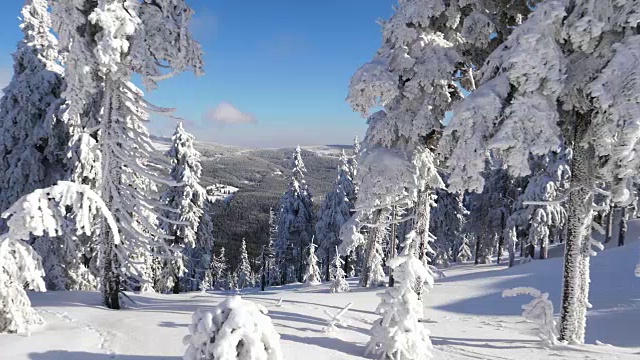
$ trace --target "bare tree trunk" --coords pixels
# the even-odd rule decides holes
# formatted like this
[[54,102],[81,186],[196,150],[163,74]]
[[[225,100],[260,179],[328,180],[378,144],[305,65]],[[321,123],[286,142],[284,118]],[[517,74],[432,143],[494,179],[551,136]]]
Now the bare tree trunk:
[[103,303],[108,309],[120,309],[119,299],[120,283],[120,279],[119,274],[115,271],[118,267],[118,261],[117,256],[114,250],[117,245],[113,244],[113,238],[110,230],[105,224],[102,235],[108,244],[104,246],[104,259],[101,282],[102,287]]
[[[331,280],[330,275],[330,268],[331,264],[330,260],[330,256],[331,255],[327,254],[326,259],[326,264],[325,277],[325,281],[329,281]],[[336,255],[337,257],[337,254]]]
[[593,165],[594,151],[592,147],[582,146],[582,141],[587,131],[590,119],[588,115],[577,113],[575,135],[573,143],[573,157],[571,165],[571,184],[574,189],[570,194],[567,206],[567,221],[568,229],[565,245],[563,283],[559,330],[559,340],[571,343],[584,343],[584,332],[586,324],[586,308],[588,299],[589,267],[589,243],[587,239],[592,217],[593,187]]
[[414,230],[418,239],[419,245],[419,258],[423,263],[427,260],[425,259],[429,240],[430,211],[431,195],[431,189],[425,189],[418,192],[418,197],[415,208]]
[[618,236],[618,246],[624,246],[627,230],[627,207],[624,206],[620,208],[619,233]]
[[610,242],[612,238],[613,224],[613,217],[614,207],[610,206],[605,219],[605,238],[604,243],[606,244]]
[[474,264],[477,265],[479,264],[480,249],[481,243],[481,236],[478,234],[476,234],[476,240],[475,253],[475,257]]
[[345,255],[344,268],[345,276],[348,277],[349,277],[349,261],[351,252],[349,252]]
[[382,216],[382,210],[377,210],[372,213],[371,219],[371,223],[373,226],[369,229],[367,241],[365,251],[365,258],[362,267],[360,277],[360,286],[364,287],[368,287],[369,283],[370,268],[372,263],[375,252],[375,245],[378,240],[379,234],[384,232],[383,228],[378,227],[380,220]]
[[265,250],[265,246],[263,244],[262,253],[262,262],[261,281],[261,291],[265,291],[266,285],[266,273],[267,267]]
[[[396,226],[395,222],[396,218],[396,212],[397,210],[395,205],[392,210],[392,220],[390,240],[390,244],[389,259],[396,257]],[[389,279],[388,286],[393,288],[394,284],[394,280],[391,267],[388,267]]]
[[504,237],[506,209],[502,209],[501,214],[501,230],[498,235],[499,237],[498,245],[497,258],[497,263],[495,264],[499,265],[500,264],[501,256],[503,251],[504,243]]

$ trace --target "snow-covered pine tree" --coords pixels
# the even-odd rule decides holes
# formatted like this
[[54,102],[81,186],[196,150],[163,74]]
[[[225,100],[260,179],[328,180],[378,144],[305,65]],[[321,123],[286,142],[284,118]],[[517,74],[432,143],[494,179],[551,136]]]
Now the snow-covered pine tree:
[[433,286],[434,280],[433,275],[415,255],[418,242],[416,234],[412,231],[407,237],[403,245],[403,252],[396,257],[389,260],[389,265],[393,270],[395,286],[380,294],[381,302],[376,311],[382,317],[375,321],[371,329],[371,337],[366,348],[366,353],[375,355],[382,359],[432,359],[431,351],[432,345],[429,337],[430,331],[419,320],[423,318],[424,307],[415,290]]
[[344,263],[339,254],[336,247],[331,269],[330,279],[332,282],[330,289],[332,293],[342,292],[346,292],[350,290],[349,285],[345,278],[345,273],[343,269]]
[[175,295],[180,292],[180,283],[179,279],[186,271],[183,251],[187,248],[188,254],[193,255],[193,251],[196,246],[197,231],[200,220],[203,215],[203,210],[206,192],[199,184],[202,168],[200,164],[200,153],[193,147],[194,136],[185,131],[181,122],[179,122],[172,137],[172,144],[165,154],[170,160],[172,167],[170,173],[171,179],[180,186],[170,186],[163,194],[161,198],[162,203],[168,208],[160,219],[160,228],[172,238],[166,240],[167,246],[173,253],[173,258],[165,260],[163,268],[163,277],[162,282],[166,284],[166,290],[171,289]]
[[277,229],[278,230],[275,244],[276,258],[281,267],[282,285],[294,281],[302,282],[304,251],[313,237],[313,222],[315,218],[312,195],[304,179],[305,167],[302,159],[301,150],[299,145],[293,153],[292,166],[292,175],[287,190],[281,198],[280,212],[278,216]]
[[63,70],[59,63],[57,41],[51,31],[51,22],[47,0],[28,0],[22,10],[22,23],[20,27],[24,35],[13,55],[13,77],[8,86],[4,88],[0,104],[0,201],[0,211],[4,211],[20,197],[37,189],[53,185],[57,181],[62,179],[65,172],[64,165],[64,147],[68,141],[69,135],[66,125],[59,117],[63,84]]
[[44,274],[40,261],[40,257],[35,252],[24,240],[11,237],[11,233],[0,235],[0,333],[14,333],[27,331],[30,325],[40,324],[45,322],[31,306],[30,301],[25,291],[25,285],[29,290],[46,291],[45,284],[42,278]]
[[253,287],[254,285],[251,278],[252,270],[249,261],[246,245],[245,238],[242,241],[240,252],[240,260],[237,269],[235,273],[237,277],[237,285],[239,289]]
[[214,260],[214,231],[212,219],[212,208],[213,202],[217,200],[210,196],[206,196],[203,205],[203,209],[196,233],[195,245],[188,256],[184,256],[187,260],[187,275],[184,277],[190,281],[183,281],[184,287],[191,286],[190,290],[195,290],[200,287],[199,285],[207,276],[212,287],[214,275],[211,272],[211,265]]
[[468,236],[464,235],[461,241],[461,242],[460,246],[457,251],[456,260],[457,263],[465,262],[473,258],[469,244]]
[[278,234],[277,221],[277,217],[276,212],[272,209],[270,209],[269,228],[269,241],[265,250],[267,258],[267,264],[265,277],[266,285],[268,286],[272,286],[280,284],[281,277],[280,270],[280,266],[277,261],[276,255],[275,242]]
[[448,163],[453,170],[450,181],[454,189],[482,191],[483,182],[480,176],[486,148],[498,149],[513,175],[526,175],[530,173],[528,158],[530,154],[543,155],[560,148],[563,138],[572,151],[571,172],[571,190],[567,204],[568,232],[565,247],[564,280],[559,329],[560,340],[575,343],[584,343],[589,286],[589,259],[593,243],[590,237],[593,197],[599,181],[612,183],[611,195],[615,203],[623,203],[629,199],[631,179],[638,170],[640,159],[632,155],[637,149],[640,132],[636,125],[640,111],[640,35],[638,35],[637,3],[632,1],[615,2],[567,1],[554,0],[538,3],[531,15],[489,56],[477,79],[479,86],[456,111],[446,133],[455,140]]
[[[139,74],[148,87],[156,82],[188,69],[200,74],[202,67],[200,46],[191,39],[188,26],[192,11],[183,0],[161,0],[138,2],[123,2],[119,0],[56,0],[53,5],[53,18],[54,28],[59,37],[65,63],[65,86],[62,96],[66,99],[64,116],[73,134],[69,156],[72,169],[70,178],[79,183],[88,185],[100,193],[119,224],[123,242],[116,247],[113,234],[110,228],[101,223],[99,235],[91,239],[92,245],[97,251],[95,263],[99,265],[104,305],[118,310],[121,279],[132,276],[121,270],[131,268],[120,263],[129,261],[128,256],[118,257],[116,253],[123,252],[129,254],[142,247],[153,248],[167,252],[162,242],[166,237],[151,224],[146,223],[142,209],[153,210],[159,207],[134,180],[143,178],[172,184],[148,168],[147,163],[154,149],[144,125],[150,111],[167,112],[146,102],[142,97],[142,92],[130,82],[134,73]],[[141,221],[146,231],[131,226],[132,221]]]
[[467,225],[467,231],[473,233],[475,239],[474,250],[475,264],[487,264],[491,263],[493,257],[499,249],[500,245],[500,237],[503,233],[504,225],[508,213],[511,208],[510,197],[506,195],[512,179],[502,167],[499,159],[494,156],[491,159],[486,161],[486,166],[483,176],[487,185],[487,189],[481,193],[471,193],[466,195],[466,202],[469,207],[469,213]]
[[[262,246],[260,257],[261,266],[260,267],[260,283],[261,291],[264,291],[266,287],[272,285],[271,281],[273,275],[271,274],[272,270],[277,272],[277,269],[274,265],[274,254],[273,241],[275,234],[277,231],[275,220],[275,215],[270,208],[269,229],[269,240],[267,244]],[[278,276],[276,273],[276,279]]]
[[517,239],[516,233],[520,232],[529,234],[529,242],[535,245],[540,245],[540,258],[545,258],[548,247],[550,229],[555,228],[563,228],[566,221],[566,211],[562,203],[552,202],[560,197],[569,189],[570,172],[568,162],[571,154],[564,150],[559,152],[553,152],[540,156],[530,156],[530,164],[533,174],[527,178],[525,189],[515,202],[513,206],[514,211],[510,214],[506,222],[505,236],[507,240],[507,247],[509,251],[509,261],[510,267],[514,265]]
[[[477,36],[468,43],[478,42],[486,46],[491,42],[490,35],[495,32],[492,20],[476,9],[476,3],[465,3],[462,10],[456,1],[449,9],[441,2],[402,0],[393,16],[383,23],[383,44],[374,59],[360,68],[352,78],[348,100],[354,110],[368,116],[368,110],[380,106],[384,109],[369,116],[368,121],[369,125],[364,144],[365,149],[359,158],[359,169],[356,178],[359,187],[356,216],[363,222],[373,211],[398,205],[408,208],[415,204],[415,215],[408,217],[414,220],[414,229],[420,238],[418,247],[421,259],[425,256],[427,245],[431,238],[428,230],[432,191],[444,186],[435,168],[435,159],[432,152],[437,144],[446,112],[451,110],[454,103],[462,98],[460,86],[471,87],[473,67],[465,62],[460,50],[466,44],[463,34]],[[369,240],[365,268],[371,263],[373,246]],[[482,39],[482,34],[486,34],[486,39]],[[345,236],[354,233],[350,230]]]
[[433,262],[437,265],[448,266],[450,260],[456,261],[458,257],[458,252],[465,237],[465,226],[469,212],[464,206],[462,195],[448,192],[444,189],[438,189],[436,192],[437,197],[436,206],[431,209],[432,232],[436,238],[435,245],[436,256]]
[[[63,179],[66,169],[64,153],[70,136],[68,125],[61,116],[63,80],[63,69],[59,64],[57,41],[51,31],[51,21],[47,0],[31,0],[26,2],[22,10],[22,23],[20,27],[24,35],[13,55],[14,71],[12,80],[4,90],[0,103],[0,184],[0,211],[5,210],[20,197],[39,188],[50,186]],[[86,249],[70,231],[54,241],[46,236],[32,240],[33,247],[41,256],[46,273],[45,280],[48,290],[95,290],[96,281],[80,260]]]
[[349,175],[350,169],[347,157],[343,150],[338,168],[338,175],[333,188],[326,196],[324,201],[321,207],[315,229],[317,239],[319,244],[318,255],[323,261],[325,268],[325,278],[329,281],[330,274],[331,260],[334,256],[332,252],[340,242],[340,230],[350,217],[353,210],[353,204],[349,199],[355,197],[355,187],[352,180]]
[[308,248],[309,254],[307,258],[306,264],[306,268],[304,276],[304,286],[316,286],[321,284],[321,279],[320,270],[318,266],[318,259],[315,253],[315,248],[318,246],[314,244],[312,239],[311,243]]
[[[29,325],[43,322],[36,311],[32,309],[24,288],[46,291],[42,277],[44,273],[40,262],[40,258],[26,242],[33,236],[57,237],[71,228],[65,223],[69,220],[74,222],[73,230],[78,234],[92,235],[96,229],[92,221],[95,215],[102,214],[113,233],[115,245],[120,243],[116,221],[99,195],[92,191],[89,187],[70,182],[61,181],[53,186],[37,190],[22,197],[1,215],[7,222],[8,230],[0,236],[0,332],[21,332],[27,330]],[[70,219],[66,216],[65,209],[71,209],[73,214]],[[115,248],[117,258],[124,258],[124,254]]]
[[227,260],[225,256],[225,248],[221,246],[220,253],[216,258],[215,253],[212,257],[211,270],[213,275],[214,283],[214,288],[217,289],[223,290],[228,288],[227,279],[227,268],[228,270]]

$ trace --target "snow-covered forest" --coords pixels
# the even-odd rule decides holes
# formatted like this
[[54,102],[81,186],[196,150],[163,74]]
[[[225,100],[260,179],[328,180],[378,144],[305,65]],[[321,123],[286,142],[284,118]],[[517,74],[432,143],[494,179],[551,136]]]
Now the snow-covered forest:
[[[265,360],[300,359],[314,353],[318,359],[426,360],[431,359],[632,359],[640,356],[640,241],[640,1],[631,0],[398,0],[391,16],[380,20],[379,47],[344,85],[347,105],[367,122],[365,137],[324,154],[331,169],[312,169],[330,180],[307,181],[313,152],[302,146],[286,151],[279,201],[255,199],[260,187],[243,188],[243,182],[225,183],[222,174],[244,171],[205,161],[200,142],[170,104],[156,104],[147,96],[177,77],[205,75],[204,52],[195,35],[190,0],[26,0],[20,15],[22,37],[13,53],[13,75],[0,100],[0,359],[122,359]],[[160,117],[171,122],[174,135],[164,141],[150,133],[150,125]],[[254,200],[251,214],[228,215],[237,198]]]

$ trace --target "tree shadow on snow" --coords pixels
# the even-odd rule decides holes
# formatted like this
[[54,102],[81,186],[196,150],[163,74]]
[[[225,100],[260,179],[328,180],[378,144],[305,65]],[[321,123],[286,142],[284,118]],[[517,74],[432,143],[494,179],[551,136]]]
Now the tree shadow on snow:
[[[637,252],[628,250],[622,249],[613,249],[591,258],[591,280],[590,301],[594,307],[587,312],[587,326],[586,343],[593,344],[596,340],[616,346],[631,347],[640,346],[640,336],[627,329],[635,329],[640,322],[640,284],[634,276],[633,269],[637,260]],[[455,282],[457,286],[484,287],[485,293],[475,297],[453,301],[433,308],[453,313],[486,316],[520,316],[522,312],[521,306],[532,300],[531,296],[522,296],[502,298],[501,294],[503,290],[523,286],[530,286],[550,294],[549,298],[553,303],[556,313],[559,312],[562,281],[562,258],[537,260],[500,271],[488,271],[464,274],[439,280],[439,283]],[[615,251],[621,251],[613,257]]]
[[42,353],[31,353],[28,355],[30,360],[111,360],[115,358],[119,360],[180,360],[182,357],[174,356],[139,355],[120,355],[100,354],[84,352],[71,352],[59,350],[54,351],[49,351]]
[[347,342],[338,338],[332,337],[304,337],[288,334],[281,334],[281,338],[282,340],[318,346],[324,348],[341,352],[356,357],[362,357],[364,353],[365,348],[363,345],[359,345],[352,342]]
[[[429,337],[434,345],[439,345],[462,346],[483,348],[500,349],[500,350],[511,349],[538,348],[540,347],[540,341],[532,340],[495,339],[471,338],[458,338],[434,336],[433,335]],[[518,345],[504,345],[492,344],[494,343],[505,343],[520,344]]]

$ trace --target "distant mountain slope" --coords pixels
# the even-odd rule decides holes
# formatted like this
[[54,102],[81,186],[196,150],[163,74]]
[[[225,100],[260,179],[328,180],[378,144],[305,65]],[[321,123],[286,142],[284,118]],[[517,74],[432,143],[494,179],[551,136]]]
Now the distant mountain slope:
[[[201,161],[203,169],[202,185],[206,186],[218,183],[232,186],[240,189],[229,204],[219,203],[214,206],[214,218],[216,249],[223,245],[234,266],[239,253],[239,242],[245,237],[250,257],[260,253],[260,247],[268,241],[268,228],[269,208],[278,209],[280,197],[288,186],[291,156],[294,148],[270,149],[250,149],[197,141],[195,147],[201,154]],[[337,166],[342,149],[351,154],[351,147],[337,145],[323,146],[303,147],[302,156],[307,170],[306,181],[312,192],[316,209],[318,209],[326,194],[331,188],[337,173]],[[154,137],[154,141],[160,150],[168,149],[170,139]]]

